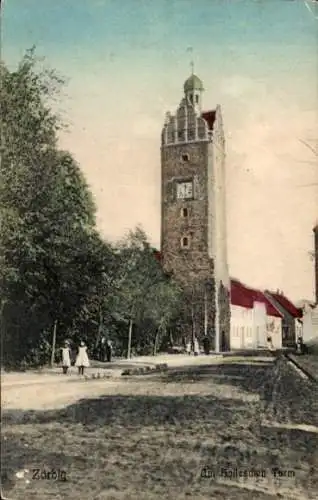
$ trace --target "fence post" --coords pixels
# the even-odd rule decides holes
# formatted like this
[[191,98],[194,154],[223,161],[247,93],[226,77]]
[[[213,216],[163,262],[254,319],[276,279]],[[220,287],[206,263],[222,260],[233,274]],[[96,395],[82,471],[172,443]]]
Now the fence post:
[[55,354],[56,338],[57,321],[57,319],[54,323],[53,334],[52,346],[51,357],[51,366],[53,369],[54,363]]

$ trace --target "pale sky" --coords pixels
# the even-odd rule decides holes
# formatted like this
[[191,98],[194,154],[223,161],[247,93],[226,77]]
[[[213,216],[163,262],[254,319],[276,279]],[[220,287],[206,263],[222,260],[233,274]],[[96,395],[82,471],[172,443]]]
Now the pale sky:
[[69,125],[69,132],[60,136],[61,147],[69,149],[79,163],[94,194],[98,210],[98,227],[108,240],[117,239],[138,224],[142,225],[154,246],[160,246],[160,136],[166,111],[175,111],[183,95],[183,84],[190,72],[190,55],[186,48],[192,46],[196,72],[205,85],[203,108],[207,110],[221,104],[227,143],[227,187],[229,273],[250,286],[283,290],[292,300],[313,299],[314,273],[309,253],[313,248],[312,229],[318,218],[318,166],[314,154],[300,141],[306,141],[316,149],[318,144],[318,9],[316,4],[299,0],[54,0],[6,0],[4,7],[2,57],[13,68],[28,47],[36,45],[38,55],[45,56],[47,65],[55,68],[69,81],[59,106]]

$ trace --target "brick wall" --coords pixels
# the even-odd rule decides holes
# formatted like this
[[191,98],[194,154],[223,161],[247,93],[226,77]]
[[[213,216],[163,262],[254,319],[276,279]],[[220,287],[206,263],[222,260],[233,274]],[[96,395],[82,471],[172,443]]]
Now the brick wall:
[[[191,109],[186,114],[184,101],[181,102],[182,113],[177,114],[177,120],[170,116],[168,129],[163,134],[161,153],[161,193],[162,199],[161,212],[161,249],[163,266],[167,272],[172,273],[181,284],[185,294],[183,319],[185,334],[190,335],[194,329],[197,336],[202,337],[207,326],[207,332],[214,344],[216,319],[218,317],[220,339],[223,330],[225,344],[229,349],[230,327],[230,307],[228,287],[229,282],[227,260],[225,195],[225,168],[224,139],[220,109],[216,111],[215,137],[211,137],[202,118],[202,131],[198,133],[196,142],[186,142],[186,137],[190,137],[190,127],[186,133],[184,126],[190,123]],[[177,199],[177,182],[193,182],[193,199]],[[189,248],[183,248],[180,241],[185,237],[189,239]],[[188,123],[183,116],[188,116]],[[185,142],[177,142],[177,138]]]

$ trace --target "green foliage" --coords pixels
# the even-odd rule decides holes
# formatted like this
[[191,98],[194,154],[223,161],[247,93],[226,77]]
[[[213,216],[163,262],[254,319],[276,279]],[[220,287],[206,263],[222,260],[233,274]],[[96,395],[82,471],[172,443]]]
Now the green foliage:
[[38,69],[38,63],[32,50],[23,58],[16,71],[11,72],[1,63],[2,85],[0,89],[1,105],[0,223],[0,266],[1,330],[3,341],[3,359],[7,365],[28,364],[41,364],[49,361],[53,326],[57,319],[57,348],[66,337],[76,342],[83,337],[91,348],[97,344],[102,331],[111,337],[122,353],[127,349],[129,323],[133,325],[132,345],[136,352],[148,352],[158,347],[167,328],[178,312],[180,293],[176,285],[164,275],[144,232],[139,227],[114,247],[103,240],[96,230],[95,211],[92,195],[79,166],[70,153],[58,149],[57,135],[62,125],[51,104],[58,96],[63,81],[51,71]]
[[131,320],[134,326],[132,344],[135,352],[146,353],[153,350],[155,341],[159,342],[168,325],[178,313],[180,292],[176,284],[171,281],[164,273],[160,264],[154,257],[154,251],[151,247],[143,230],[138,228],[134,231],[130,231],[126,238],[118,244],[116,255],[118,260],[117,271],[116,294],[114,304],[115,318],[127,327],[122,330],[121,340],[123,347],[127,345],[128,339],[128,329],[129,323]]

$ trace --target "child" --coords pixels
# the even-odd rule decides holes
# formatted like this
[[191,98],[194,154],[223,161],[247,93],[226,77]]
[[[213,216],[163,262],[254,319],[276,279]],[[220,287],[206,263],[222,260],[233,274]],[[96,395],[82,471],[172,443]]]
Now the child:
[[62,349],[62,364],[63,374],[67,374],[68,370],[68,369],[71,365],[70,354],[70,350],[68,341],[65,341],[64,346]]
[[87,353],[87,347],[83,341],[81,341],[80,344],[78,353],[75,364],[78,368],[78,371],[79,375],[84,375],[84,369],[85,367],[89,367],[90,365]]

